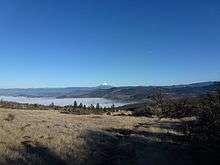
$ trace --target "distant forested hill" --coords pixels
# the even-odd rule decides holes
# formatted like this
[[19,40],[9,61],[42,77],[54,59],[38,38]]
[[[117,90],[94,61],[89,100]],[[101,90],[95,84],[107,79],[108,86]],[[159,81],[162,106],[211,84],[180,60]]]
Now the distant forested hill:
[[9,96],[19,96],[36,97],[57,97],[61,95],[64,95],[70,93],[83,94],[93,91],[91,90],[95,90],[94,88],[86,87],[71,87],[67,88],[33,88],[21,89],[17,88],[11,89],[0,89],[0,95]]
[[[92,91],[86,94],[78,95],[78,97],[95,97],[111,99],[125,101],[140,101],[150,96],[155,92],[161,90],[169,95],[174,97],[181,96],[193,96],[200,95],[211,92],[216,89],[219,83],[217,82],[204,82],[202,83],[197,83],[185,85],[164,86],[137,86],[119,87],[115,87],[107,89],[100,89]],[[60,96],[63,98],[69,97],[73,97],[74,95],[69,94],[67,95]]]
[[219,83],[217,82],[206,82],[202,83],[198,83],[185,85],[165,86],[147,86],[127,87],[117,87],[104,90],[97,90],[87,94],[83,95],[85,97],[101,97],[111,99],[121,100],[128,101],[139,101],[148,97],[153,93],[158,90],[161,90],[171,96],[186,96],[201,95],[210,92],[216,88]]
[[0,95],[5,96],[16,96],[35,97],[59,97],[71,95],[71,97],[76,97],[80,95],[86,94],[96,90],[103,89],[107,89],[112,88],[112,86],[106,85],[99,85],[101,86],[93,87],[75,87],[57,88],[16,88],[4,89],[0,89]]
[[152,95],[156,91],[161,90],[169,95],[174,97],[181,96],[193,96],[200,95],[211,92],[216,88],[219,82],[201,82],[203,83],[198,83],[182,85],[164,86],[131,86],[119,87],[103,86],[103,85],[96,87],[80,87],[58,88],[41,88],[19,89],[0,89],[0,95],[13,96],[39,97],[45,97],[68,98],[74,98],[79,97],[86,98],[84,97],[93,98],[104,98],[117,100],[124,101],[141,101]]

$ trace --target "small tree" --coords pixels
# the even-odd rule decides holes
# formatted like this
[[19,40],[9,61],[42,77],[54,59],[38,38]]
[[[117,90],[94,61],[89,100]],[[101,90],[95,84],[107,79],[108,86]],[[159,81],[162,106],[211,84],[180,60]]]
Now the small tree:
[[99,103],[97,103],[96,108],[96,109],[100,109],[100,107]]
[[114,111],[115,109],[115,105],[114,104],[111,106],[111,110]]
[[160,89],[156,89],[151,93],[153,93],[150,97],[158,107],[163,107],[163,106],[167,99],[164,91]]
[[95,108],[93,104],[91,104],[90,107],[91,111],[92,110]]
[[107,110],[106,106],[104,106],[103,111],[106,111]]
[[74,108],[75,108],[79,107],[78,106],[76,101],[74,101],[74,106],[73,104]]
[[[55,105],[53,101],[49,106],[52,107],[56,106]],[[37,107],[39,105],[36,104],[35,106]]]
[[78,107],[81,108],[83,108],[83,104],[81,102]]
[[166,116],[169,111],[170,113],[170,109],[172,109],[173,105],[173,101],[171,101],[171,100],[163,89],[157,88],[156,87],[152,93],[154,93],[150,96],[149,97],[153,102],[154,106],[155,105],[154,107],[157,112],[156,112],[159,116],[159,113],[161,117],[165,117]]

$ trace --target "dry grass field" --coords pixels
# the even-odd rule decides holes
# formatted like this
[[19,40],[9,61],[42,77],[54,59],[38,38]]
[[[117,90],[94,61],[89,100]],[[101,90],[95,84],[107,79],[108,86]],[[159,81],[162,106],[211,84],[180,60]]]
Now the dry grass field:
[[[103,115],[80,115],[62,114],[57,111],[29,110],[20,110],[0,109],[0,165],[17,164],[56,164],[58,165],[67,164],[146,164],[150,165],[157,164],[194,164],[192,154],[188,152],[182,142],[184,136],[177,130],[181,125],[181,120],[173,119],[163,119],[142,117]],[[181,140],[181,146],[179,143]]]

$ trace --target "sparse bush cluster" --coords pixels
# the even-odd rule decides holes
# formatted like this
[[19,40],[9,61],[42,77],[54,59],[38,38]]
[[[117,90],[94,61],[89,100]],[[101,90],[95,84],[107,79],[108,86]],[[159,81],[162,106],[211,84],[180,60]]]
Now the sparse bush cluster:
[[218,89],[215,93],[209,94],[208,95],[201,98],[200,99],[200,104],[199,108],[200,108],[199,113],[195,122],[187,123],[186,122],[185,130],[190,138],[197,143],[199,142],[209,144],[219,144],[220,142],[220,89]]
[[17,109],[36,110],[57,110],[61,112],[61,113],[72,114],[76,114],[80,115],[87,114],[101,114],[109,112],[113,112],[117,111],[117,110],[113,104],[111,107],[101,107],[98,102],[95,107],[92,103],[90,106],[82,105],[84,104],[80,103],[79,104],[75,101],[74,100],[73,105],[59,106],[58,106],[53,103],[47,106],[46,105],[34,104],[20,103],[5,101],[1,100],[0,103],[0,107],[2,108]]
[[174,97],[174,98],[168,95],[162,91],[156,91],[150,98],[152,99],[153,103],[151,106],[154,110],[154,114],[160,117],[178,118],[187,117],[197,116],[199,112],[198,110],[200,101],[198,97],[184,97],[186,96],[178,97],[179,98]]
[[188,137],[187,139],[191,142],[195,142],[195,144],[202,144],[203,146],[213,144],[220,144],[220,87],[215,92],[207,94],[208,95],[197,97],[189,97],[171,98],[161,91],[154,94],[151,98],[153,102],[152,104],[146,104],[144,108],[138,108],[133,110],[132,115],[137,116],[151,116],[155,115],[161,118],[176,118],[191,117],[195,117],[197,120],[189,121],[184,121],[181,131]]
[[197,111],[199,103],[198,98],[194,97],[180,97],[178,98],[174,97],[174,98],[168,95],[166,95],[166,93],[161,90],[156,90],[158,91],[153,92],[153,94],[147,98],[151,100],[150,104],[149,102],[147,103],[143,106],[139,108],[134,109],[132,113],[135,116],[156,116],[161,118],[163,117],[176,118],[189,117],[197,115]]
[[61,110],[61,113],[74,114],[80,115],[87,114],[101,114],[109,112],[113,112],[117,110],[113,107],[115,106],[109,107],[101,107],[98,102],[96,106],[95,106],[92,104],[89,106],[84,105],[81,103],[78,105],[76,101],[75,101],[73,105],[64,106]]
[[154,103],[154,109],[159,112],[159,117],[167,117],[174,118],[191,117],[193,116],[197,118],[195,121],[185,122],[182,129],[183,133],[189,137],[188,139],[191,139],[191,142],[201,143],[205,145],[208,144],[220,144],[220,87],[215,92],[207,94],[208,95],[197,97],[193,97],[187,98],[185,97],[176,99],[168,98],[164,94],[160,93],[153,97]]
[[132,111],[132,115],[135,116],[149,116],[147,117],[157,115],[158,110],[157,112],[154,107],[147,105],[145,105],[144,108],[141,108],[135,109]]
[[48,110],[52,107],[50,106],[46,106],[38,104],[32,104],[22,103],[18,103],[14,102],[6,101],[1,100],[0,103],[0,107],[3,108],[16,109],[20,109],[35,110]]

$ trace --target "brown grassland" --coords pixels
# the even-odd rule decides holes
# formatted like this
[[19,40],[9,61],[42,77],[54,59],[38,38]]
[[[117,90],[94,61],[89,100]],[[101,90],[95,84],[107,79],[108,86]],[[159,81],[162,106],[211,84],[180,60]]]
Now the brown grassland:
[[195,153],[188,145],[186,138],[180,130],[183,122],[195,119],[193,118],[170,119],[166,118],[148,117],[120,116],[114,113],[110,115],[105,114],[99,115],[85,115],[63,114],[58,111],[52,110],[25,110],[0,108],[0,165],[19,164],[41,164],[45,165],[50,164],[60,165],[65,164],[118,164],[146,164],[150,165],[159,164],[205,164],[209,162],[214,165],[215,161],[211,159],[206,159],[208,154],[201,152],[197,148]]

